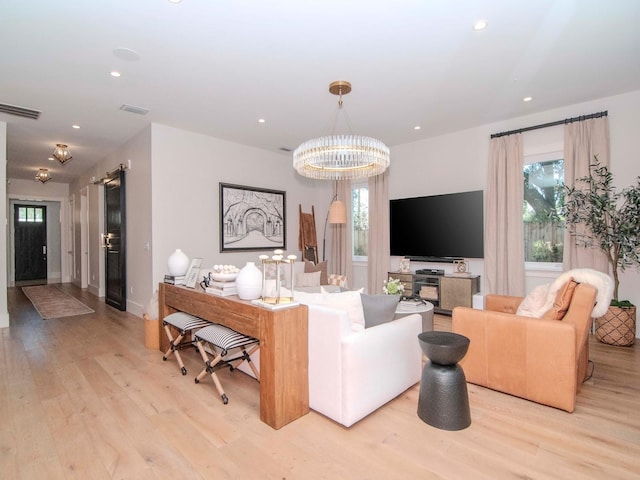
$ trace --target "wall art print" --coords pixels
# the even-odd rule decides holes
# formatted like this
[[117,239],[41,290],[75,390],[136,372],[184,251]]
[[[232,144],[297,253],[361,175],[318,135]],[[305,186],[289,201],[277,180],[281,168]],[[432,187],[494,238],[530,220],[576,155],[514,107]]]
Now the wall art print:
[[281,191],[229,184],[220,183],[220,252],[282,249],[286,249],[286,193]]

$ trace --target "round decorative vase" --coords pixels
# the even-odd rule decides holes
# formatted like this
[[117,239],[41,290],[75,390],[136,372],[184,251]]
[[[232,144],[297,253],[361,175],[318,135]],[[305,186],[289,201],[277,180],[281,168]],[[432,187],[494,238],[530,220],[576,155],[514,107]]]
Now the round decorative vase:
[[626,307],[610,306],[604,316],[595,319],[595,336],[601,342],[609,345],[622,346],[629,346],[633,345],[635,341],[636,319],[636,307]]
[[172,253],[168,259],[168,270],[170,275],[177,276],[185,275],[188,269],[189,265],[189,259],[186,254],[179,249]]
[[260,298],[262,291],[262,273],[256,266],[254,262],[247,262],[245,266],[239,271],[235,281],[236,285],[237,294],[240,299],[247,300],[252,300]]

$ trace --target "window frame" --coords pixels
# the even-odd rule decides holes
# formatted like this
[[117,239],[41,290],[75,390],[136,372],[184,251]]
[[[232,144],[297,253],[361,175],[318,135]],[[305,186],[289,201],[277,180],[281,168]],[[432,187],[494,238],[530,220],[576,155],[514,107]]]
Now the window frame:
[[[368,263],[368,251],[366,256],[359,255],[355,255],[354,252],[355,242],[354,244],[355,234],[354,227],[353,214],[354,206],[352,200],[351,205],[351,211],[349,215],[350,220],[351,238],[351,248],[352,262],[357,263]],[[350,186],[351,198],[353,201],[353,194],[354,190],[363,188],[367,190],[367,206],[368,208],[369,198],[369,193],[368,180],[363,180],[352,182]],[[367,214],[369,217],[369,209],[367,208]]]

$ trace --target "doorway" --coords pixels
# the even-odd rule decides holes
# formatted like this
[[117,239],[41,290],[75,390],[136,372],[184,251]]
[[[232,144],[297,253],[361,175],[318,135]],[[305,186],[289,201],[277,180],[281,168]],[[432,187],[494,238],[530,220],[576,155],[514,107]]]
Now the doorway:
[[24,204],[14,204],[14,250],[15,282],[37,282],[47,283],[47,217],[46,206],[39,206]]
[[105,233],[104,237],[105,257],[105,303],[123,311],[126,311],[126,221],[125,188],[125,171],[121,169],[113,173],[104,183],[105,205]]

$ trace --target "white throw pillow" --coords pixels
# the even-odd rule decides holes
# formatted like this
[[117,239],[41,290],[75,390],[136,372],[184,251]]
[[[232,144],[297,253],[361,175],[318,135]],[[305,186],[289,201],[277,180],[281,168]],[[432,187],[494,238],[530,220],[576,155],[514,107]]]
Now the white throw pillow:
[[516,312],[516,315],[540,318],[548,309],[546,306],[550,284],[546,284],[544,285],[540,285],[534,288],[523,300],[520,304]]
[[311,293],[294,291],[294,299],[299,302],[308,305],[313,304],[318,305],[322,305],[337,309],[346,311],[352,324],[352,330],[357,331],[364,330],[365,326],[364,315],[360,294],[364,291],[360,288],[359,290],[335,293]]
[[295,277],[295,287],[309,287],[320,286],[321,272],[319,271],[309,273],[297,273]]

